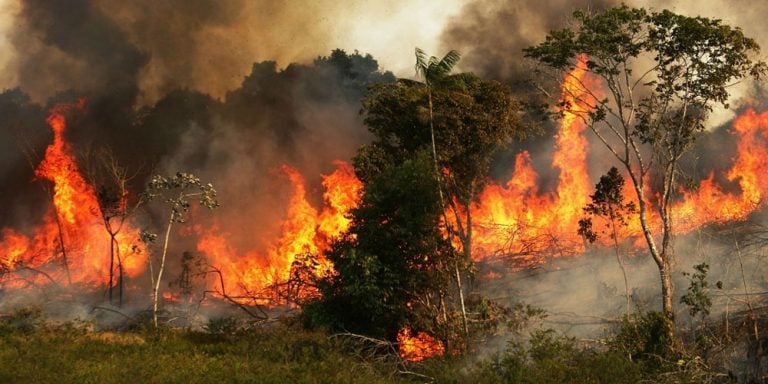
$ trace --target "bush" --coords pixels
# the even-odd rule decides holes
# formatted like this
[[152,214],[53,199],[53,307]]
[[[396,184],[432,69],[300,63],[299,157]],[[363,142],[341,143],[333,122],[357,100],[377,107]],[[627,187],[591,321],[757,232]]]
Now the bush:
[[577,348],[573,338],[558,335],[552,330],[541,330],[533,333],[527,347],[521,343],[511,342],[507,350],[491,359],[481,363],[476,377],[484,377],[487,383],[613,383],[636,383],[643,377],[642,367],[614,351],[598,352],[593,350]]
[[669,355],[671,352],[671,340],[668,340],[664,315],[660,312],[654,311],[649,312],[625,316],[623,318],[617,334],[610,343],[611,349],[624,355],[633,360],[649,361],[657,363],[668,358],[673,358]]
[[25,333],[29,333],[42,327],[44,323],[41,309],[34,307],[26,307],[17,310],[9,316],[0,317],[0,335],[5,335],[17,332]]

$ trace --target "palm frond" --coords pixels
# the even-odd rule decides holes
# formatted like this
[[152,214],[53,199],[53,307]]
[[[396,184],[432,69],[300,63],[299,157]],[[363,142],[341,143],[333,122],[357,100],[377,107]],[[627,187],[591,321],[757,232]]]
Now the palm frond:
[[452,68],[461,60],[461,56],[456,50],[451,50],[436,64],[437,68],[437,74],[440,76],[444,76],[451,72]]
[[424,51],[417,47],[415,49],[416,59],[416,63],[415,67],[417,76],[423,78],[424,82],[428,84],[436,82],[441,78],[448,75],[461,58],[460,54],[454,50],[449,51],[441,60],[434,56],[428,56]]
[[427,55],[424,51],[417,47],[415,49],[416,62],[415,67],[416,75],[422,77],[426,77],[428,66],[428,61]]

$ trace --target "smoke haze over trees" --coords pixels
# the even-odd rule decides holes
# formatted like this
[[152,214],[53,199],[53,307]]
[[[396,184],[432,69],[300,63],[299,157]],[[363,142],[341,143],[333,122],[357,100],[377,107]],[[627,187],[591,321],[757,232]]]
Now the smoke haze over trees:
[[[557,78],[539,77],[521,49],[543,42],[548,31],[574,26],[573,9],[600,11],[618,4],[612,0],[530,2],[497,0],[447,1],[441,6],[427,2],[233,1],[200,0],[160,3],[149,0],[0,0],[0,231],[0,250],[7,228],[29,233],[49,211],[52,193],[35,171],[53,137],[45,120],[55,104],[83,101],[84,109],[67,113],[66,140],[82,165],[106,147],[127,172],[131,202],[136,201],[151,175],[188,172],[215,184],[221,206],[211,217],[196,218],[173,238],[168,281],[174,281],[178,271],[209,256],[195,242],[201,228],[212,228],[234,250],[235,267],[270,266],[265,253],[281,235],[286,217],[319,228],[313,218],[328,199],[325,178],[336,166],[335,160],[351,160],[360,147],[369,150],[369,175],[358,161],[356,172],[366,187],[360,207],[338,215],[351,221],[352,229],[339,241],[326,237],[328,258],[353,276],[346,281],[320,280],[321,290],[339,293],[340,299],[327,295],[334,328],[364,333],[394,341],[406,323],[446,340],[457,330],[445,310],[446,291],[455,291],[449,247],[440,231],[441,210],[431,193],[439,183],[460,202],[451,213],[457,218],[473,209],[489,187],[507,193],[531,215],[529,228],[543,228],[536,207],[568,200],[557,187],[577,164],[569,156],[557,166],[552,158],[563,146],[554,144],[562,128],[545,102],[562,98]],[[555,310],[549,323],[591,338],[620,314],[658,306],[657,273],[626,236],[615,243],[630,277],[626,287],[614,259],[600,245],[586,249],[574,230],[575,241],[558,243],[553,231],[526,243],[518,235],[527,229],[502,221],[507,211],[478,218],[478,237],[493,230],[504,234],[504,244],[474,248],[466,256],[465,282],[473,320],[498,311],[481,293],[511,307],[524,300]],[[715,108],[688,155],[680,159],[680,187],[671,201],[698,192],[708,176],[724,195],[744,192],[739,180],[728,175],[744,138],[760,138],[754,148],[761,150],[766,128],[756,125],[751,133],[738,136],[731,120],[753,107],[760,112],[768,100],[762,84],[745,81],[728,89],[730,109]],[[734,258],[733,243],[740,247],[744,229],[711,222],[675,244],[680,256],[676,270],[688,270],[696,261],[710,264],[709,275],[727,288],[714,299],[712,319],[745,290],[764,286],[759,237],[743,247],[749,259]],[[436,159],[422,153],[428,136],[426,97],[412,78],[414,45],[436,54],[455,49],[463,54],[455,69],[462,80],[435,95]],[[762,21],[768,5],[743,1],[675,2],[629,1],[629,6],[650,5],[687,15],[717,16],[768,46],[768,29]],[[588,188],[613,164],[596,139],[561,135],[583,154]],[[518,127],[542,126],[543,135],[510,142],[518,133],[495,131],[508,121]],[[552,260],[552,266],[529,265],[525,270],[503,264],[517,256]],[[164,220],[167,212],[148,206],[148,214],[137,215],[143,228]],[[490,112],[477,106],[498,93],[515,101]],[[309,216],[296,215],[288,205],[297,196],[308,199]],[[437,160],[447,173],[431,181],[430,160]],[[671,277],[678,293],[684,292],[686,280],[679,273]],[[556,245],[541,252],[529,249],[549,240]],[[438,259],[443,258],[439,276],[426,260]],[[748,216],[761,226],[765,215],[759,211]],[[413,148],[402,149],[410,135],[415,135]],[[561,224],[569,219],[558,213],[552,221]],[[376,95],[383,100],[370,112]],[[475,262],[476,253],[492,258]],[[388,228],[380,217],[393,218]],[[398,273],[379,274],[390,267]]]

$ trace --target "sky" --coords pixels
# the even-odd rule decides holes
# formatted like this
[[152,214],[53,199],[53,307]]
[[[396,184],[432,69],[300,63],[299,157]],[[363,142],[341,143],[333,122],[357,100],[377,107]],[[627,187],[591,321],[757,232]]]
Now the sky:
[[[158,2],[153,0],[0,0],[0,90],[19,86],[36,101],[41,102],[57,92],[71,88],[94,88],[98,82],[115,81],[114,76],[103,78],[93,65],[114,66],[122,64],[123,57],[107,59],[107,63],[98,63],[109,50],[98,47],[98,30],[106,30],[104,43],[132,48],[136,62],[133,68],[140,92],[136,102],[140,105],[151,105],[172,89],[187,88],[202,91],[220,99],[230,90],[238,88],[254,62],[274,59],[282,69],[292,62],[305,63],[336,48],[372,54],[384,69],[392,71],[399,77],[413,77],[413,51],[416,46],[437,57],[455,47],[468,57],[458,65],[458,71],[485,69],[471,56],[478,45],[497,51],[473,53],[518,62],[522,57],[518,45],[541,41],[549,29],[563,26],[574,8],[612,4],[614,0],[551,0],[534,2],[518,0],[388,0],[313,0],[290,0],[278,2],[262,0],[198,0]],[[726,23],[739,26],[764,45],[768,44],[768,28],[762,19],[768,12],[768,3],[743,0],[688,1],[628,0],[629,5],[671,9],[684,14],[723,18]],[[60,42],[69,29],[74,34],[96,34],[78,44],[79,35]],[[78,25],[80,19],[97,27]],[[517,44],[505,45],[505,41],[516,40]]]

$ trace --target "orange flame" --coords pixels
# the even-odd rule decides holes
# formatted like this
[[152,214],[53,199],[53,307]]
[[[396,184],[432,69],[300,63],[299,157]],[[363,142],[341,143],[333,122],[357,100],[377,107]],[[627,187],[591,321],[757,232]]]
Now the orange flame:
[[[54,134],[53,142],[46,149],[44,158],[35,171],[36,177],[50,181],[53,187],[52,206],[43,218],[43,223],[35,228],[31,238],[10,229],[3,229],[0,250],[0,257],[4,257],[2,263],[8,270],[18,266],[40,268],[59,263],[66,263],[70,282],[95,286],[108,283],[110,241],[100,217],[100,208],[93,187],[89,185],[80,173],[69,143],[65,141],[66,120],[65,114],[74,109],[81,109],[85,106],[83,101],[78,104],[60,104],[51,109],[47,121]],[[144,269],[144,262],[133,246],[136,239],[127,233],[138,233],[134,228],[126,228],[117,237],[123,260],[124,273],[129,276],[136,276]],[[61,280],[61,270],[56,270],[52,275]]]
[[490,184],[480,195],[480,205],[473,207],[472,214],[478,226],[475,230],[473,246],[476,250],[475,257],[479,259],[499,253],[525,255],[532,249],[542,248],[551,239],[574,243],[579,251],[583,249],[576,234],[583,209],[589,197],[591,185],[587,169],[586,153],[588,145],[584,132],[586,126],[583,120],[585,114],[591,109],[594,98],[595,81],[589,76],[586,66],[586,56],[581,56],[577,65],[564,80],[560,130],[555,139],[555,152],[553,156],[552,166],[559,171],[557,193],[538,195],[537,174],[531,165],[530,155],[526,150],[516,157],[515,172],[506,187]]
[[[581,56],[577,65],[566,77],[563,86],[562,118],[556,140],[552,165],[559,171],[557,192],[553,194],[539,194],[536,182],[537,174],[531,165],[530,155],[524,151],[517,156],[513,177],[503,186],[491,184],[480,195],[480,203],[471,210],[477,226],[473,240],[474,256],[477,260],[494,255],[515,255],[520,266],[544,261],[539,252],[546,250],[551,257],[581,253],[584,249],[582,241],[577,235],[578,221],[583,215],[582,209],[588,202],[592,186],[587,170],[587,142],[584,136],[585,123],[578,117],[589,111],[591,100],[601,96],[595,92],[600,86],[586,71],[585,56]],[[768,179],[761,177],[768,169],[768,112],[759,114],[750,108],[733,122],[733,133],[738,136],[737,153],[733,166],[725,175],[729,181],[738,182],[742,193],[726,193],[714,182],[714,172],[694,190],[679,189],[680,198],[672,207],[675,233],[686,233],[705,225],[743,220],[760,206],[768,188]],[[640,233],[640,223],[638,218],[630,220],[620,237],[625,238]],[[658,229],[661,225],[658,213],[652,208],[648,211],[650,227]],[[625,186],[625,197],[630,200],[637,198],[629,180]]]
[[[289,202],[287,216],[280,226],[281,235],[263,254],[253,251],[242,253],[230,246],[230,234],[220,234],[216,228],[201,234],[196,248],[208,257],[210,264],[221,271],[222,277],[214,286],[220,286],[223,280],[223,292],[230,296],[243,297],[244,302],[252,301],[253,293],[261,293],[274,284],[288,280],[291,268],[297,256],[308,253],[318,257],[319,264],[315,269],[317,273],[327,273],[333,267],[321,255],[329,249],[331,240],[337,237],[347,230],[351,220],[346,216],[350,209],[356,207],[362,186],[349,164],[341,161],[335,161],[337,168],[333,173],[323,176],[322,183],[325,189],[323,209],[319,212],[308,202],[304,179],[298,171],[286,165],[280,169],[293,186],[294,191]],[[276,299],[267,295],[266,301]]]
[[710,173],[710,177],[702,182],[696,191],[682,191],[684,199],[675,206],[676,218],[680,230],[686,232],[690,231],[702,225],[744,220],[761,205],[763,196],[768,188],[768,182],[760,175],[765,175],[768,168],[768,111],[758,115],[751,107],[733,122],[732,131],[738,136],[737,153],[733,166],[726,174],[726,178],[733,182],[738,181],[741,191],[739,195],[723,192],[719,186],[714,183],[714,173]]
[[409,361],[420,361],[433,356],[438,356],[445,353],[445,349],[440,341],[425,332],[419,332],[414,335],[410,328],[406,327],[398,331],[397,340],[399,349],[399,353],[402,358]]
[[[593,181],[588,172],[586,126],[582,118],[600,95],[598,81],[589,75],[583,55],[574,69],[566,76],[563,89],[560,125],[551,166],[558,172],[558,186],[554,192],[538,191],[537,175],[527,151],[517,155],[513,177],[504,185],[490,184],[479,196],[480,204],[471,207],[475,225],[473,237],[474,255],[478,260],[496,255],[517,255],[523,264],[542,262],[541,251],[559,247],[559,252],[547,252],[552,256],[580,253],[585,248],[577,234],[578,222],[592,192]],[[332,266],[321,256],[328,251],[332,240],[345,232],[350,226],[349,211],[357,206],[363,186],[347,163],[337,160],[335,172],[322,177],[324,206],[318,208],[310,204],[304,178],[298,171],[285,165],[280,169],[293,188],[285,219],[278,224],[280,235],[262,250],[238,249],[230,234],[222,231],[215,225],[209,229],[195,228],[198,251],[206,255],[209,264],[220,272],[220,278],[208,281],[208,287],[245,303],[269,303],[275,297],[263,294],[269,288],[290,278],[291,269],[299,254],[311,253],[320,259],[315,273],[327,273]],[[47,121],[55,135],[34,175],[39,179],[49,181],[52,186],[52,206],[29,235],[10,228],[0,230],[0,270],[12,270],[24,267],[43,268],[58,281],[65,281],[61,266],[65,254],[72,282],[91,286],[104,285],[109,281],[109,239],[100,217],[100,208],[93,188],[80,173],[70,146],[65,139],[66,113],[84,106],[58,105],[51,110]],[[739,191],[727,191],[717,184],[713,173],[694,190],[678,190],[679,197],[673,208],[676,232],[685,233],[704,225],[745,219],[760,206],[768,188],[768,178],[763,177],[768,169],[768,112],[759,113],[749,109],[733,122],[732,131],[737,137],[737,151],[732,168],[723,176],[739,187]],[[443,346],[431,336],[404,328],[397,337],[404,359],[419,360],[434,353],[444,353]],[[125,273],[129,276],[136,276],[144,271],[146,252],[133,252],[135,228],[129,225],[118,235]],[[624,236],[639,232],[639,221],[631,220]],[[654,228],[659,228],[659,216],[651,210],[649,220]],[[630,199],[634,194],[628,181],[625,196]]]

